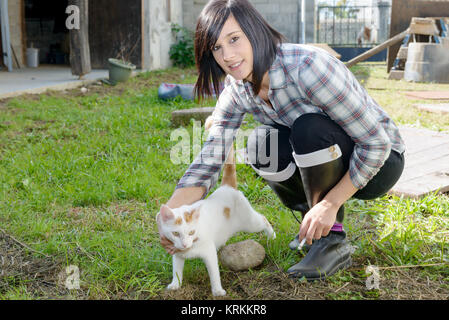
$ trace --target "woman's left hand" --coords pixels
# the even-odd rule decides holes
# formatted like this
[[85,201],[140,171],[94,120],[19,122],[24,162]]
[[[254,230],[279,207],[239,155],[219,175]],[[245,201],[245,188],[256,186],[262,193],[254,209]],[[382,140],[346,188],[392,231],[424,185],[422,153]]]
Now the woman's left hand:
[[336,220],[336,216],[339,208],[332,204],[324,200],[322,200],[316,204],[306,213],[300,227],[299,238],[300,242],[304,238],[306,238],[306,242],[310,245],[313,239],[319,239],[323,236],[327,236]]

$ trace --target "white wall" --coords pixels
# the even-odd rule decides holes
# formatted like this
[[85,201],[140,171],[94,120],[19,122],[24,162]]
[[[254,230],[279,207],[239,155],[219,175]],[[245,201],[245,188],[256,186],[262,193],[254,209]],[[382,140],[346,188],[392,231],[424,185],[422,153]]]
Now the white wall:
[[170,47],[173,42],[173,36],[171,30],[171,23],[176,23],[182,25],[182,0],[143,0],[143,49],[143,63],[142,68],[147,70],[162,69],[172,66],[172,63],[169,57],[169,51]]

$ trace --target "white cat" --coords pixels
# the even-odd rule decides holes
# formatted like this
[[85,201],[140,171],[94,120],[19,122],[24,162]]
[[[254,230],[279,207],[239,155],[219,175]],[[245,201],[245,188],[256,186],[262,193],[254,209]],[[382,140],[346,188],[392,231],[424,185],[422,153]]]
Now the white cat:
[[357,35],[357,40],[358,46],[362,46],[362,44],[376,44],[378,40],[378,28],[373,24],[370,26],[363,26]]
[[[198,201],[190,205],[186,205],[173,209],[163,204],[156,218],[157,218],[160,233],[173,242],[175,248],[182,251],[173,254],[173,279],[166,289],[174,290],[179,289],[182,284],[184,261],[189,258],[202,258],[206,265],[210,277],[212,293],[215,296],[226,296],[226,291],[222,288],[218,263],[217,250],[226,243],[228,239],[238,232],[257,232],[264,231],[270,239],[275,239],[275,233],[272,227],[265,217],[253,209],[243,193],[236,189],[235,163],[225,162],[223,176],[222,185],[206,199]],[[233,147],[228,155],[228,159],[233,159]]]

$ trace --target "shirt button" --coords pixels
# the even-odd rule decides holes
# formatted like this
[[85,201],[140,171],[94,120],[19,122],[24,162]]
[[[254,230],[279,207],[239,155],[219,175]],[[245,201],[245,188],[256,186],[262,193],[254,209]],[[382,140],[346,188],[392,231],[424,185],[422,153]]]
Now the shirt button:
[[335,153],[332,153],[331,157],[332,155],[332,159],[334,159],[338,158],[338,153],[334,152]]
[[335,146],[331,146],[331,148],[330,146],[328,150],[330,151],[328,152],[332,152],[331,153],[335,151]]

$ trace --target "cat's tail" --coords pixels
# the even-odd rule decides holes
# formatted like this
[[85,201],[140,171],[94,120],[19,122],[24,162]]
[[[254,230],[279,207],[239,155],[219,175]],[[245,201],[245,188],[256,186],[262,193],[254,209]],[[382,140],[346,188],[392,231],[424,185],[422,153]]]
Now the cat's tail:
[[[235,154],[234,145],[232,142],[232,145],[227,156],[223,169],[223,173],[221,185],[226,185],[230,186],[235,189],[237,189],[237,183],[236,168],[234,152]],[[209,130],[213,123],[213,116],[210,116],[206,119],[205,124],[205,130]]]

